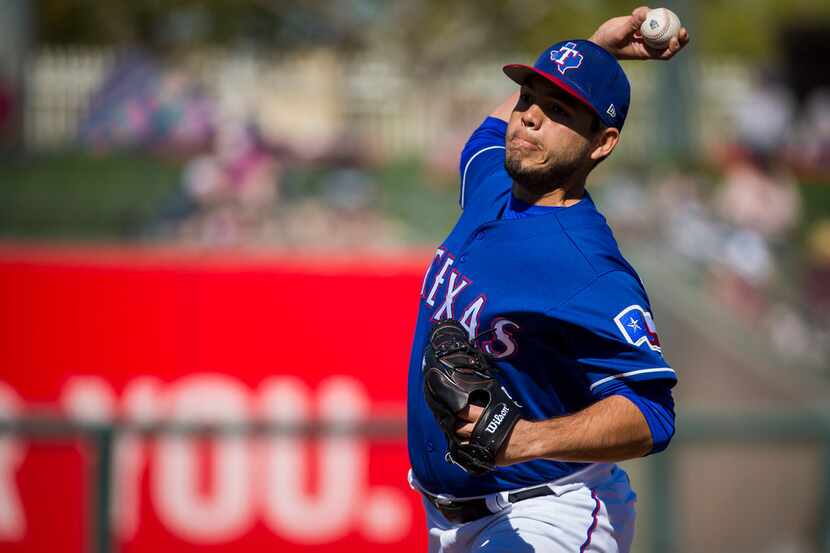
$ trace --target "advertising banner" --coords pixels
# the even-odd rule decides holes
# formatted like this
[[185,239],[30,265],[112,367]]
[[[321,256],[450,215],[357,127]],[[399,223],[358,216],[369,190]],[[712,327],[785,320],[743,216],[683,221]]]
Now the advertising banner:
[[[419,497],[406,484],[408,464],[403,427],[408,356],[422,276],[430,254],[415,253],[393,257],[202,254],[172,251],[62,250],[24,249],[7,246],[0,248],[0,419],[48,413],[83,422],[160,422],[237,423],[246,421],[356,423],[384,420],[400,421],[399,434],[372,438],[346,435],[248,434],[199,435],[119,433],[114,443],[110,521],[118,552],[291,551],[325,552],[422,551],[426,540]],[[0,434],[0,549],[8,553],[89,550],[97,453],[89,442],[72,435],[35,439]]]

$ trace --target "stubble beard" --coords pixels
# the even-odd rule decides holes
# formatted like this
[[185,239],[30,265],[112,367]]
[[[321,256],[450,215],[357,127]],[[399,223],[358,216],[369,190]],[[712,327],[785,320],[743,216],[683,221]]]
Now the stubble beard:
[[576,173],[580,170],[581,164],[578,159],[560,159],[550,160],[544,167],[532,168],[523,167],[521,157],[517,155],[512,155],[509,149],[505,156],[504,167],[509,176],[520,186],[534,196],[542,196],[558,188],[565,186]]

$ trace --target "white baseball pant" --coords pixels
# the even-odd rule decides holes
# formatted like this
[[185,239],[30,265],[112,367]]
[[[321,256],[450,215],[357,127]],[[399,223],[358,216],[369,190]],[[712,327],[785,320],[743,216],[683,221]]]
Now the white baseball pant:
[[510,503],[506,502],[506,493],[488,495],[488,505],[504,506],[497,513],[463,524],[451,524],[429,501],[423,500],[426,511],[429,536],[429,553],[517,553],[534,552],[557,553],[629,553],[634,532],[636,495],[631,488],[628,475],[614,464],[595,464],[574,474],[549,484],[555,494]]

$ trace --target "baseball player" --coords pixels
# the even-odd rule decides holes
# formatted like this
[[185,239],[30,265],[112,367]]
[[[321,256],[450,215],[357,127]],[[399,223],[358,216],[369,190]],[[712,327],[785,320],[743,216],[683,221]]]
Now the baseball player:
[[613,463],[662,451],[675,433],[672,389],[677,375],[663,357],[646,293],[638,275],[621,254],[610,230],[585,188],[587,175],[616,148],[628,110],[631,87],[617,59],[670,59],[689,41],[683,28],[662,53],[648,49],[637,32],[649,9],[642,6],[629,15],[603,23],[589,40],[564,40],[543,51],[533,66],[509,65],[502,69],[521,89],[493,112],[471,136],[460,157],[460,219],[436,252],[423,281],[408,384],[408,445],[411,463],[410,484],[422,494],[427,515],[430,552],[628,551],[633,537],[635,496],[624,471]]

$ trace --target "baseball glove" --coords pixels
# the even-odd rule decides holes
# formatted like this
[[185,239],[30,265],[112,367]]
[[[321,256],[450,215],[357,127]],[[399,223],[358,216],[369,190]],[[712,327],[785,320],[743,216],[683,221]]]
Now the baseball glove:
[[[436,324],[432,329],[423,359],[423,384],[426,401],[445,434],[448,446],[447,461],[452,462],[471,474],[481,475],[496,469],[495,460],[497,454],[521,415],[519,406],[493,376],[497,369],[490,361],[486,353],[468,340],[467,331],[455,320],[445,320]],[[470,440],[462,442],[455,432],[462,425],[456,414],[468,405],[478,405],[484,410],[474,426]]]

